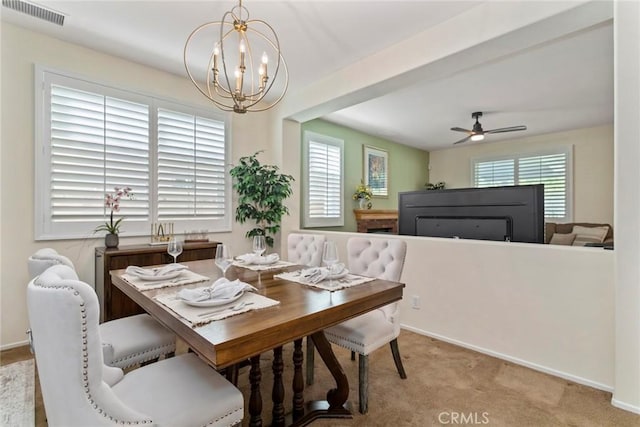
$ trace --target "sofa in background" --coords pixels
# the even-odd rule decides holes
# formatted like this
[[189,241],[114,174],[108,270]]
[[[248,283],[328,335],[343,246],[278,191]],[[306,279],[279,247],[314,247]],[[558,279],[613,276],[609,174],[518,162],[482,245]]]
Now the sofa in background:
[[[574,226],[579,226],[588,228],[599,227],[608,227],[608,231],[601,246],[613,246],[614,241],[613,238],[613,230],[611,225],[599,223],[559,223],[547,222],[545,225],[545,243],[548,244],[550,243],[554,234],[558,233],[564,235],[568,235],[572,233]],[[561,244],[568,244],[566,243],[558,243]],[[574,243],[567,243],[570,245]]]

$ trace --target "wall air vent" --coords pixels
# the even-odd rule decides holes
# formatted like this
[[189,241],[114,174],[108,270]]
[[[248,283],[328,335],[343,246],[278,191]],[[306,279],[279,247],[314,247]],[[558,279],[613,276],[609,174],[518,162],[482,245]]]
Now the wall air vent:
[[63,26],[65,17],[64,15],[54,11],[35,4],[20,0],[2,0],[2,4],[3,6],[29,15],[58,25]]

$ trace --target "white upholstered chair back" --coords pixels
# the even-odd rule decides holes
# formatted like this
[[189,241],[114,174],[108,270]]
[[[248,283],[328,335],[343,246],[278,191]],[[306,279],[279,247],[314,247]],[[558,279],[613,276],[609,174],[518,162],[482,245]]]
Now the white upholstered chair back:
[[327,238],[323,235],[296,233],[291,233],[288,237],[288,261],[311,267],[317,267],[321,265],[322,257],[323,245]]
[[99,306],[95,292],[89,285],[78,280],[76,273],[68,266],[56,265],[43,272],[29,283],[27,291],[28,312],[43,398],[49,425],[80,426],[96,426],[135,423],[152,423],[149,418],[125,406],[103,379],[103,356],[98,325],[99,319]]
[[37,251],[28,258],[28,269],[31,280],[41,274],[50,267],[54,265],[65,265],[70,267],[71,269],[75,270],[73,263],[65,256],[61,255],[51,248],[44,248]]
[[[347,243],[347,252],[348,268],[351,273],[391,281],[400,281],[404,265],[407,247],[405,241],[393,239],[351,237]],[[399,335],[400,331],[399,312],[399,303],[396,302],[378,309],[383,311],[385,318],[394,325],[394,334]]]
[[347,247],[348,268],[351,273],[381,279],[392,281],[400,281],[406,254],[406,242],[394,239],[372,238],[367,238],[353,237],[348,240]]

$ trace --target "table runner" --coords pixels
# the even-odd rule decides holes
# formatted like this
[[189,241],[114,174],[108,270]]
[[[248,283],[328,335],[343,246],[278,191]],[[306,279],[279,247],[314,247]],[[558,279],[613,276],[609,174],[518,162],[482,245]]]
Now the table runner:
[[178,276],[172,279],[163,281],[152,281],[144,280],[138,277],[128,274],[122,274],[122,279],[133,286],[137,289],[142,291],[167,287],[183,285],[207,281],[211,279],[210,278],[188,270],[183,270]]
[[[193,328],[207,324],[211,322],[247,312],[253,310],[262,309],[278,305],[280,302],[252,292],[245,292],[241,298],[231,303],[225,305],[213,307],[196,307],[188,305],[184,302],[176,297],[177,293],[158,295],[154,299],[166,306],[174,312],[189,322]],[[235,307],[243,301],[246,305],[237,310],[231,310],[230,307]],[[201,314],[215,312],[210,315],[202,316]]]
[[316,283],[306,281],[301,275],[301,271],[285,272],[274,275],[275,278],[279,278],[295,282],[301,284],[330,291],[335,291],[355,286],[375,280],[375,278],[368,277],[352,274],[348,274],[344,277],[339,279],[333,279],[333,286],[329,285],[330,281],[328,278]]

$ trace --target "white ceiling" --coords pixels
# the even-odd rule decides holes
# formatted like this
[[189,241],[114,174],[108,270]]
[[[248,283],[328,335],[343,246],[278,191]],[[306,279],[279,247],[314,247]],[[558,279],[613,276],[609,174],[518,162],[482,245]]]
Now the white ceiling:
[[[325,119],[402,143],[429,150],[447,148],[465,134],[449,131],[454,126],[470,129],[473,123],[470,113],[482,110],[486,115],[480,120],[485,130],[516,125],[527,125],[528,131],[487,136],[486,142],[613,123],[613,48],[612,25],[604,25],[465,72],[425,84],[419,83],[388,95],[327,115]],[[289,69],[291,91],[295,91],[359,60],[448,19],[480,3],[476,1],[333,1],[285,1],[243,0],[253,19],[264,19],[276,29]],[[2,20],[72,42],[186,77],[183,62],[183,43],[194,28],[206,22],[219,20],[237,2],[225,1],[39,1],[40,5],[53,9],[66,15],[64,28],[2,7]]]

